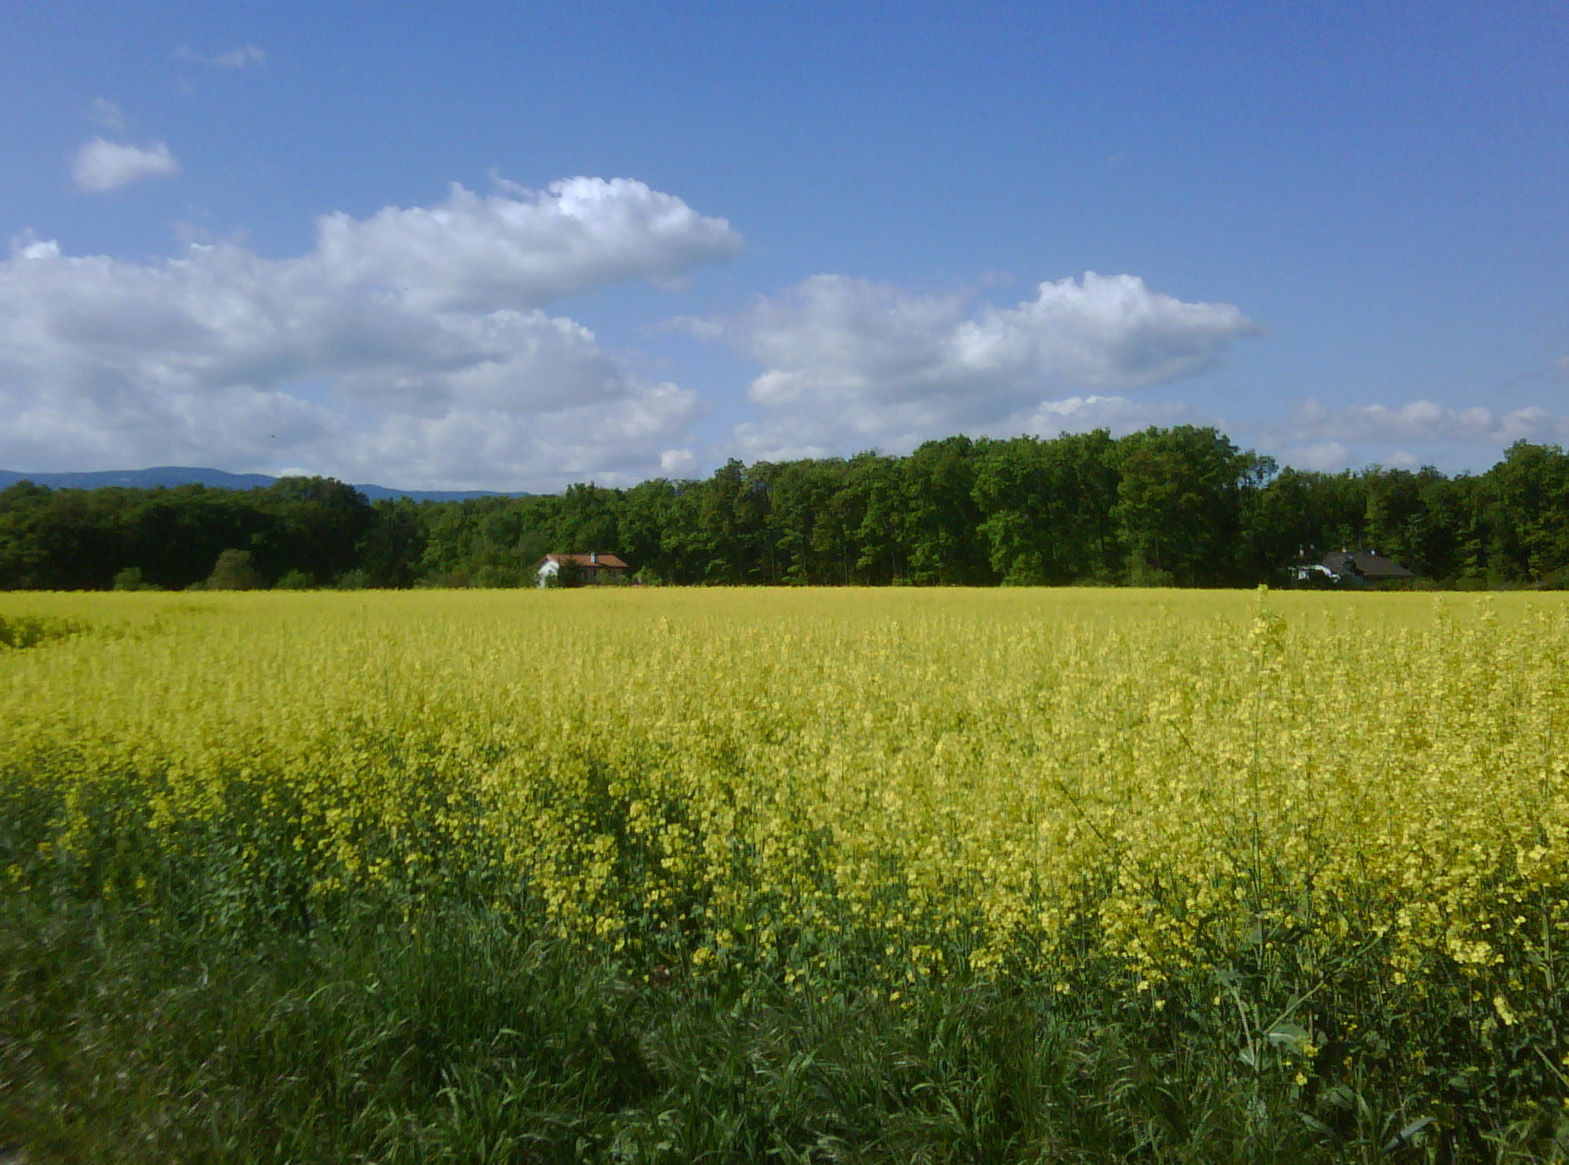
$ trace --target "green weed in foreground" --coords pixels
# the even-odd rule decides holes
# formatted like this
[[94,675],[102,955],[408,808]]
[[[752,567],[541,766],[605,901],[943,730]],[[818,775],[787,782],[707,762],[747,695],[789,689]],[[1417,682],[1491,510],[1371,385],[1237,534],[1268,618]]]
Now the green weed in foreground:
[[[279,931],[230,942],[155,928],[129,910],[10,899],[0,920],[0,1130],[34,1162],[469,1162],[534,1161],[1179,1162],[1564,1161],[1568,1129],[1553,1081],[1529,1041],[1500,1040],[1490,1006],[1466,1006],[1464,990],[1432,992],[1425,1011],[1392,1012],[1363,966],[1347,966],[1319,991],[1315,1010],[1383,1017],[1377,1029],[1325,1035],[1280,1020],[1266,1030],[1237,1016],[1301,997],[1291,964],[1238,966],[1143,1002],[1111,968],[1089,964],[1068,992],[1027,981],[922,980],[892,1004],[843,975],[799,991],[758,975],[721,984],[666,965],[638,968],[591,956],[563,940],[531,938],[500,917],[455,906],[411,925],[363,923],[309,935]],[[1325,1040],[1307,1087],[1290,1062],[1305,1040]]]

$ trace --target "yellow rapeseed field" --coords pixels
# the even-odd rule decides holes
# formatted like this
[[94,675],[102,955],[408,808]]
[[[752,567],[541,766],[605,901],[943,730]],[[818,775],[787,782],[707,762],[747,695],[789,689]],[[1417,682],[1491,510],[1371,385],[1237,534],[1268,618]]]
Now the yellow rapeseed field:
[[550,591],[0,595],[0,618],[38,620],[69,633],[27,649],[0,649],[0,803],[16,845],[3,876],[20,889],[61,886],[159,910],[199,910],[212,918],[295,917],[314,925],[370,906],[414,919],[451,900],[517,913],[598,948],[702,976],[761,965],[796,983],[852,964],[891,996],[922,976],[1031,974],[1069,993],[1086,957],[1123,968],[1137,991],[1277,942],[1332,964],[1378,942],[1393,984],[1440,966],[1474,979],[1509,1025],[1551,990],[1552,948],[1569,940],[1568,609],[1558,597],[1069,590],[612,590]]

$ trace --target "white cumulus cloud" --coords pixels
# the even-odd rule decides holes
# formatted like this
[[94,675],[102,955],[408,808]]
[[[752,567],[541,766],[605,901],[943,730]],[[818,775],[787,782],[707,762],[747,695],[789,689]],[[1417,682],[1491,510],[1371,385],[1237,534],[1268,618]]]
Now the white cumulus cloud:
[[583,476],[654,472],[664,451],[682,443],[701,406],[694,392],[639,378],[577,321],[542,310],[554,299],[615,281],[668,276],[737,251],[741,239],[726,225],[638,182],[579,178],[526,197],[480,198],[460,188],[435,207],[387,210],[362,221],[336,214],[320,220],[314,250],[293,259],[271,260],[237,244],[193,245],[177,258],[150,264],[64,254],[55,242],[21,238],[0,273],[0,465],[38,470],[197,462],[249,468],[283,457],[349,478],[412,486],[549,488]]
[[1065,387],[1114,392],[1139,389],[1202,372],[1223,359],[1234,340],[1256,333],[1258,327],[1234,305],[1186,302],[1149,289],[1138,276],[1085,274],[1083,278],[1040,283],[1033,297],[1011,307],[975,306],[968,294],[916,295],[894,285],[839,275],[817,275],[731,319],[676,322],[698,336],[726,340],[766,369],[751,382],[749,397],[766,413],[763,420],[738,427],[737,443],[751,455],[807,455],[870,444],[897,449],[957,431],[986,432],[1007,425],[1044,425],[1071,412],[1130,418],[1141,412],[1117,397],[1055,397]]
[[1440,460],[1453,461],[1458,452],[1480,459],[1475,467],[1482,468],[1514,442],[1563,443],[1569,440],[1569,417],[1537,405],[1501,412],[1482,405],[1456,406],[1420,399],[1394,408],[1382,404],[1331,406],[1310,399],[1295,408],[1287,422],[1258,428],[1259,445],[1285,462],[1308,469],[1332,471],[1371,461],[1399,467],[1415,466],[1436,454]]
[[1197,413],[1186,404],[1170,402],[1138,402],[1125,397],[1090,395],[1044,401],[1026,412],[1017,414],[998,426],[991,435],[1004,436],[1023,434],[1051,437],[1063,432],[1081,433],[1103,428],[1118,436],[1153,426],[1169,426],[1183,424],[1209,424],[1213,422]]
[[694,476],[697,471],[697,459],[692,450],[686,448],[662,450],[660,457],[660,467],[662,474],[670,477],[687,478]]
[[1378,404],[1330,408],[1312,399],[1297,408],[1285,432],[1290,439],[1345,442],[1417,444],[1482,441],[1506,445],[1518,440],[1557,442],[1569,435],[1569,420],[1537,405],[1500,413],[1483,406],[1454,407],[1420,399],[1394,409]]
[[78,151],[72,166],[72,177],[80,189],[92,192],[109,191],[146,178],[172,175],[179,172],[179,164],[164,142],[154,142],[146,148],[108,141],[96,136]]
[[446,201],[437,207],[387,208],[363,221],[341,214],[327,216],[318,223],[317,258],[333,278],[409,296],[413,305],[430,310],[470,310],[480,306],[528,308],[604,284],[635,278],[671,279],[698,262],[722,259],[738,253],[743,242],[724,219],[701,216],[677,197],[650,189],[640,181],[581,177],[555,183],[543,192],[522,191],[485,197],[455,185]]

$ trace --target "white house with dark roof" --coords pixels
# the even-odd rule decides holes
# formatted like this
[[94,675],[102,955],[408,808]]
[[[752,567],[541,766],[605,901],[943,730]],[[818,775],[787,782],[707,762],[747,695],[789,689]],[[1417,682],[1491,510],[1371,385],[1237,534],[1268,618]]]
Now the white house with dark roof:
[[1324,556],[1320,561],[1300,564],[1295,569],[1296,581],[1336,585],[1366,585],[1417,578],[1414,573],[1393,559],[1378,554],[1374,551],[1351,551],[1344,549]]

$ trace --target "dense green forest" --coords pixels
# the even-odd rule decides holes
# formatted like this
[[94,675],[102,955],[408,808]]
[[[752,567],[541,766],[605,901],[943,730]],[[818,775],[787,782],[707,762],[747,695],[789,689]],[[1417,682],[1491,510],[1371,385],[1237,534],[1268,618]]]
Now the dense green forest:
[[0,492],[0,588],[89,589],[196,586],[513,586],[533,583],[533,567],[545,553],[603,551],[619,553],[643,582],[676,584],[953,585],[1120,583],[1223,586],[1284,582],[1302,554],[1345,547],[1375,549],[1435,583],[1459,585],[1553,585],[1569,561],[1569,457],[1559,446],[1516,443],[1499,463],[1480,475],[1376,467],[1331,474],[1284,469],[1210,428],[1179,426],[1114,438],[1106,431],[1044,439],[943,439],[901,457],[877,454],[747,465],[732,460],[704,480],[650,480],[624,490],[575,484],[559,495],[485,498],[458,502],[369,501],[347,485],[324,478],[286,478],[267,488],[242,492],[208,488],[53,490],[24,481]]

